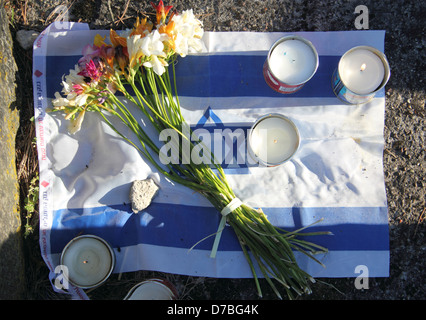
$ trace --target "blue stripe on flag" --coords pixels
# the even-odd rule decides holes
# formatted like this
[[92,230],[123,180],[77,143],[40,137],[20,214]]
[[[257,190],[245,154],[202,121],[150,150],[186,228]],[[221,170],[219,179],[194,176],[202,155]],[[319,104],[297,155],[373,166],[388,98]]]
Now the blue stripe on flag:
[[[340,56],[319,56],[319,67],[313,78],[299,91],[290,95],[284,95],[276,92],[267,85],[263,77],[262,69],[266,55],[223,55],[189,56],[178,60],[176,67],[178,86],[178,94],[182,96],[203,97],[227,97],[242,96],[275,97],[285,98],[290,97],[335,97],[331,87],[331,79],[333,71],[337,67]],[[52,98],[55,92],[63,90],[60,84],[62,76],[75,66],[80,56],[46,56],[47,97]]]
[[[224,55],[194,56],[179,60],[176,66],[176,70],[179,78],[178,94],[184,96],[217,97],[251,96],[262,97],[278,97],[285,98],[286,96],[272,90],[266,83],[263,76],[263,65],[265,61],[266,53],[263,55]],[[312,79],[306,83],[303,89],[291,95],[291,97],[335,97],[331,87],[331,79],[333,71],[337,67],[340,57],[336,56],[319,56],[319,67],[316,73]]]
[[[136,245],[141,243],[162,246],[182,248],[190,248],[200,240],[217,231],[220,216],[214,208],[169,204],[152,203],[147,209],[138,214],[133,214],[129,205],[120,205],[81,209],[65,209],[55,211],[51,231],[51,252],[56,253],[61,252],[66,243],[78,234],[95,234],[107,240],[114,248]],[[310,227],[305,232],[326,231],[331,231],[334,235],[308,237],[307,239],[326,247],[331,251],[348,250],[389,250],[387,207],[342,207],[340,208],[263,208],[264,211],[272,223],[277,217],[284,223],[283,228],[289,231],[302,227],[302,222],[314,216],[313,221],[303,224],[309,224],[323,217],[323,222]],[[240,250],[240,246],[232,228],[228,226],[223,232],[218,250],[229,251]],[[197,245],[196,249],[210,250],[213,243],[214,237],[210,237]]]

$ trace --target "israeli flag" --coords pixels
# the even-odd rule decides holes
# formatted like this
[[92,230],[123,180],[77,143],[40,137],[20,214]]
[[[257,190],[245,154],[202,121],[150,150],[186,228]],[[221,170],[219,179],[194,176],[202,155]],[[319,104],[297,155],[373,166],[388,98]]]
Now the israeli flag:
[[[331,85],[331,78],[340,58],[347,50],[359,45],[368,45],[384,51],[384,31],[345,31],[341,32],[293,32],[312,42],[319,54],[319,67],[313,78],[297,93],[285,95],[275,92],[264,81],[262,69],[268,51],[274,42],[288,33],[236,32],[205,32],[206,52],[179,59],[176,65],[178,89],[183,114],[192,129],[211,133],[218,129],[241,134],[243,143],[239,143],[237,134],[230,140],[221,139],[211,140],[212,146],[223,142],[223,157],[230,156],[233,161],[224,164],[228,179],[238,198],[256,208],[261,208],[273,224],[290,231],[323,219],[308,231],[331,231],[332,235],[309,237],[312,241],[329,249],[328,253],[319,257],[325,268],[305,256],[297,255],[299,265],[314,277],[357,277],[357,266],[366,266],[370,277],[387,277],[389,273],[388,215],[382,161],[385,100],[384,89],[370,102],[362,105],[347,105],[335,97]],[[53,274],[63,247],[78,234],[94,234],[103,238],[114,248],[116,258],[115,273],[148,270],[187,275],[226,278],[251,278],[252,274],[232,228],[225,226],[215,259],[210,258],[214,237],[207,237],[217,231],[221,216],[206,199],[195,192],[168,180],[143,159],[134,148],[120,138],[95,114],[87,114],[81,130],[74,135],[67,134],[67,122],[61,115],[47,112],[56,91],[61,91],[61,77],[75,67],[84,46],[93,43],[95,34],[107,35],[108,31],[91,31],[86,24],[72,23],[59,29],[52,25],[41,34],[34,44],[34,69],[33,75],[36,127],[40,169],[40,241],[42,256]],[[245,158],[247,150],[245,141],[248,130],[259,117],[270,113],[279,113],[291,119],[299,130],[301,141],[298,151],[288,162],[276,167],[266,167],[237,161],[240,154]],[[132,212],[128,196],[132,181],[152,178],[161,189],[150,206],[138,214]],[[148,130],[156,140],[158,135],[147,126]],[[141,124],[147,124],[141,114]],[[83,296],[76,288],[76,295]]]

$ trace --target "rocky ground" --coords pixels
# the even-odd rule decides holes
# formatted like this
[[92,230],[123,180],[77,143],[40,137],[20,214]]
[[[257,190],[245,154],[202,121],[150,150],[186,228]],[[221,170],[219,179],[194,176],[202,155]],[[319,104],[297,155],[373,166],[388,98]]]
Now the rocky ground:
[[[386,30],[385,51],[391,67],[392,75],[386,87],[386,103],[384,169],[389,212],[390,254],[390,278],[369,279],[369,289],[357,290],[354,285],[354,279],[320,279],[313,287],[313,293],[301,299],[426,299],[425,189],[425,57],[425,24],[426,4],[421,1],[385,0],[381,1],[363,0],[369,11],[369,29]],[[360,1],[256,0],[176,0],[171,2],[177,10],[193,8],[203,22],[206,31],[313,31],[355,30],[354,22],[357,15],[353,12]],[[58,16],[53,11],[60,5],[67,7],[68,20],[86,22],[94,29],[120,29],[131,26],[137,16],[150,11],[149,2],[140,0],[52,0],[44,1],[10,0],[2,2],[9,15],[11,34],[16,39],[17,30],[30,30],[41,31]],[[255,288],[252,280],[199,278],[146,272],[123,274],[119,282],[117,275],[113,275],[104,286],[89,293],[92,299],[122,299],[130,288],[136,283],[150,276],[162,276],[174,283],[184,299],[257,299]],[[21,122],[17,137],[16,146],[18,176],[21,187],[21,204],[26,196],[30,180],[36,173],[35,151],[30,138],[35,134],[30,120],[33,108],[31,75],[32,49],[24,49],[15,41],[14,54],[18,68],[16,93]],[[48,272],[39,254],[37,228],[37,216],[33,215],[28,221],[36,230],[24,240],[27,279],[25,299],[58,299],[63,298],[54,294],[48,281]],[[275,298],[265,285],[264,299]],[[23,222],[27,220],[22,212]]]

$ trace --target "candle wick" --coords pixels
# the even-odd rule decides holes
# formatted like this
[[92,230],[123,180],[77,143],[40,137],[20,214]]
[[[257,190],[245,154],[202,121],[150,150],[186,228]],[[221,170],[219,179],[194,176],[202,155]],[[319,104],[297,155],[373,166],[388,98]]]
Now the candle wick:
[[364,71],[366,68],[366,64],[365,63],[361,65],[360,71]]
[[84,260],[83,263],[86,264],[89,262],[86,260]]

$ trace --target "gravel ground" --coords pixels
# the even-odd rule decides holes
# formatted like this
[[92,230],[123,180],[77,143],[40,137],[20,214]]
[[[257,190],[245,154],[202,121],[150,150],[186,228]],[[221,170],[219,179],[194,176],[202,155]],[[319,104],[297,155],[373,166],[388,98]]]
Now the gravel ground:
[[[300,299],[370,299],[409,300],[426,298],[425,198],[425,86],[424,82],[425,66],[425,3],[421,1],[409,1],[395,0],[371,1],[365,0],[361,3],[369,8],[369,29],[386,30],[385,51],[391,67],[392,75],[386,87],[386,103],[384,169],[389,211],[390,257],[390,278],[369,278],[369,289],[356,290],[353,279],[320,279],[313,287],[313,293]],[[318,31],[355,30],[354,22],[357,15],[353,12],[360,1],[257,0],[176,0],[171,3],[178,10],[193,8],[203,22],[206,31]],[[67,5],[70,20],[90,23],[91,28],[102,29],[108,28],[121,29],[132,25],[136,16],[151,10],[148,1],[109,0],[27,1],[12,0],[4,2],[14,9],[14,25],[11,29],[13,35],[20,29],[31,29],[40,31],[57,16],[51,12],[59,5]],[[174,283],[184,299],[257,299],[253,280],[199,278],[148,272],[137,272],[122,275],[120,282],[114,274],[105,285],[89,293],[92,299],[122,299],[133,284],[151,276],[163,276]],[[62,297],[53,293],[47,280],[47,270],[38,253],[38,238],[36,232],[26,239],[28,288],[27,299],[58,299]],[[18,90],[21,94],[21,125],[25,128],[32,109],[32,93],[28,92],[31,85],[31,49],[25,51],[16,44],[15,55],[19,69]],[[265,286],[264,299],[276,298]]]

